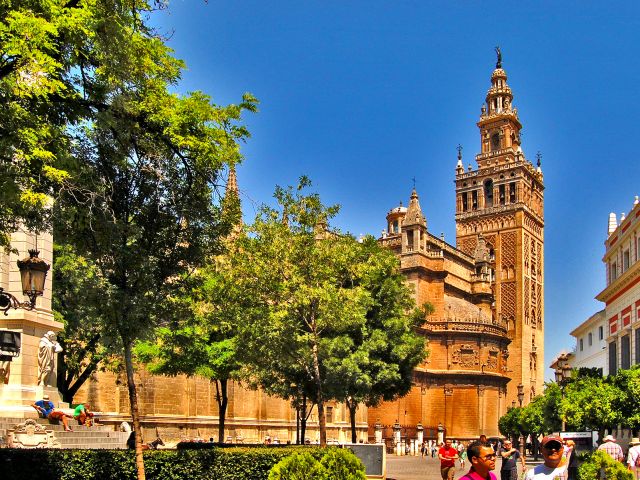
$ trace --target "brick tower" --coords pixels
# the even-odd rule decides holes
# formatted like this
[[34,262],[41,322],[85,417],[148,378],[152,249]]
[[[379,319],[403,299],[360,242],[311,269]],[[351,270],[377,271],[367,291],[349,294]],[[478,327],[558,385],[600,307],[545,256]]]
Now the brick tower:
[[513,94],[507,83],[507,74],[502,68],[500,51],[497,47],[498,61],[491,77],[491,84],[477,124],[480,132],[481,150],[476,156],[477,168],[464,170],[460,149],[456,171],[456,236],[458,249],[470,255],[474,253],[478,239],[478,234],[482,234],[490,250],[493,284],[495,318],[506,323],[510,340],[507,374],[511,379],[507,387],[507,404],[518,400],[518,385],[524,394],[524,404],[528,403],[534,395],[542,393],[543,380],[544,298],[544,259],[543,178],[538,155],[537,168],[526,159],[521,147],[521,125],[516,108],[513,108]]

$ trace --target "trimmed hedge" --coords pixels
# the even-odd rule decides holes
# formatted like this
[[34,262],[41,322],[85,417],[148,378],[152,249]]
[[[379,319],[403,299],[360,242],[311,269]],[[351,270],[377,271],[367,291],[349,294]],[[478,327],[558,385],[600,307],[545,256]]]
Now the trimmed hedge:
[[[328,450],[317,447],[292,446],[283,448],[216,448],[204,450],[161,450],[144,452],[146,477],[150,480],[267,480],[271,468],[284,458],[294,453],[304,451],[319,461]],[[127,450],[77,450],[55,449],[0,449],[0,477],[4,479],[37,480],[136,480],[134,452]]]

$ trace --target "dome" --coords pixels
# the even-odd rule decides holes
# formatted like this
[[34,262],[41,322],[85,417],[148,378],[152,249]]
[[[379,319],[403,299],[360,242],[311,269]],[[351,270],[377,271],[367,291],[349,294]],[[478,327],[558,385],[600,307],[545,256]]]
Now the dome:
[[408,208],[401,205],[398,205],[400,206],[394,208],[389,211],[388,215],[400,213],[406,213]]
[[496,68],[493,72],[491,78],[492,80],[496,78],[502,78],[506,79],[507,77],[506,71],[504,69],[500,68]]
[[463,299],[446,295],[445,296],[445,316],[446,320],[451,320],[475,322],[490,323],[492,322],[490,315],[486,313],[473,304]]

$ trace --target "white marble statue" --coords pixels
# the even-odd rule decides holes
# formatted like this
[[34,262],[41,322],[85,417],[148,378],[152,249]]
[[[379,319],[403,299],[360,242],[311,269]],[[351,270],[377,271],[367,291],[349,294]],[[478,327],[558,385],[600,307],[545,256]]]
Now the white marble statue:
[[52,331],[48,331],[41,339],[39,343],[38,356],[38,375],[37,386],[52,386],[52,378],[55,373],[55,366],[56,354],[63,351],[62,347],[56,340],[56,334]]

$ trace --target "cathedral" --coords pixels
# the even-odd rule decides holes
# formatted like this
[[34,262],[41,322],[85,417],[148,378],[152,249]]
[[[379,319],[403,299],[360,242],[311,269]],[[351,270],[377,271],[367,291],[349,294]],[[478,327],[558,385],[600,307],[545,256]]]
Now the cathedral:
[[386,426],[385,438],[394,426],[409,432],[420,423],[425,429],[425,438],[435,438],[435,432],[439,431],[450,437],[464,439],[476,438],[483,433],[489,436],[499,436],[497,422],[509,407],[527,403],[538,393],[542,393],[543,377],[543,278],[543,180],[539,157],[536,166],[526,159],[521,146],[521,125],[498,49],[498,59],[477,125],[480,135],[480,151],[476,156],[476,168],[463,167],[460,148],[455,172],[456,198],[456,247],[430,233],[415,188],[411,193],[409,205],[393,208],[387,215],[387,227],[379,241],[398,255],[403,273],[413,288],[417,305],[428,303],[434,308],[419,331],[427,341],[429,356],[414,372],[414,387],[406,397],[368,409],[369,431]]
[[[414,385],[408,396],[367,409],[358,409],[356,424],[359,442],[389,439],[400,431],[404,438],[415,438],[421,424],[427,439],[443,434],[458,439],[476,438],[482,433],[491,436],[498,435],[497,422],[509,407],[526,403],[543,390],[543,180],[539,159],[536,166],[526,159],[521,146],[521,124],[513,104],[513,96],[499,57],[478,123],[481,149],[476,156],[476,167],[464,170],[460,150],[455,168],[456,202],[456,246],[429,232],[427,218],[414,187],[407,206],[399,206],[388,211],[385,230],[379,242],[398,256],[402,272],[413,288],[417,305],[428,303],[433,307],[420,329],[430,354],[414,371]],[[201,377],[165,377],[152,375],[141,369],[136,373],[141,417],[147,435],[160,435],[167,440],[216,437],[219,418],[217,385]],[[296,440],[296,413],[289,403],[231,381],[224,441],[255,443],[270,439],[284,442]],[[120,375],[98,371],[73,398],[77,402],[89,402],[104,423],[118,424],[129,419],[127,386]],[[44,332],[61,330],[64,326],[53,319],[51,308],[51,282],[35,311],[16,310],[0,319],[0,327],[23,333],[23,346],[30,345],[33,352]],[[5,385],[0,385],[0,405],[13,408],[14,394],[34,379],[37,359],[24,353],[14,361]],[[348,413],[344,405],[330,401],[326,408],[329,441],[344,443],[351,437]],[[11,242],[20,251],[38,247],[49,264],[53,261],[51,236],[38,239],[17,231]],[[8,291],[20,292],[14,255],[0,253],[0,286]],[[317,412],[309,418],[307,435],[310,442],[318,438]],[[237,193],[235,172],[231,172],[227,188]]]

